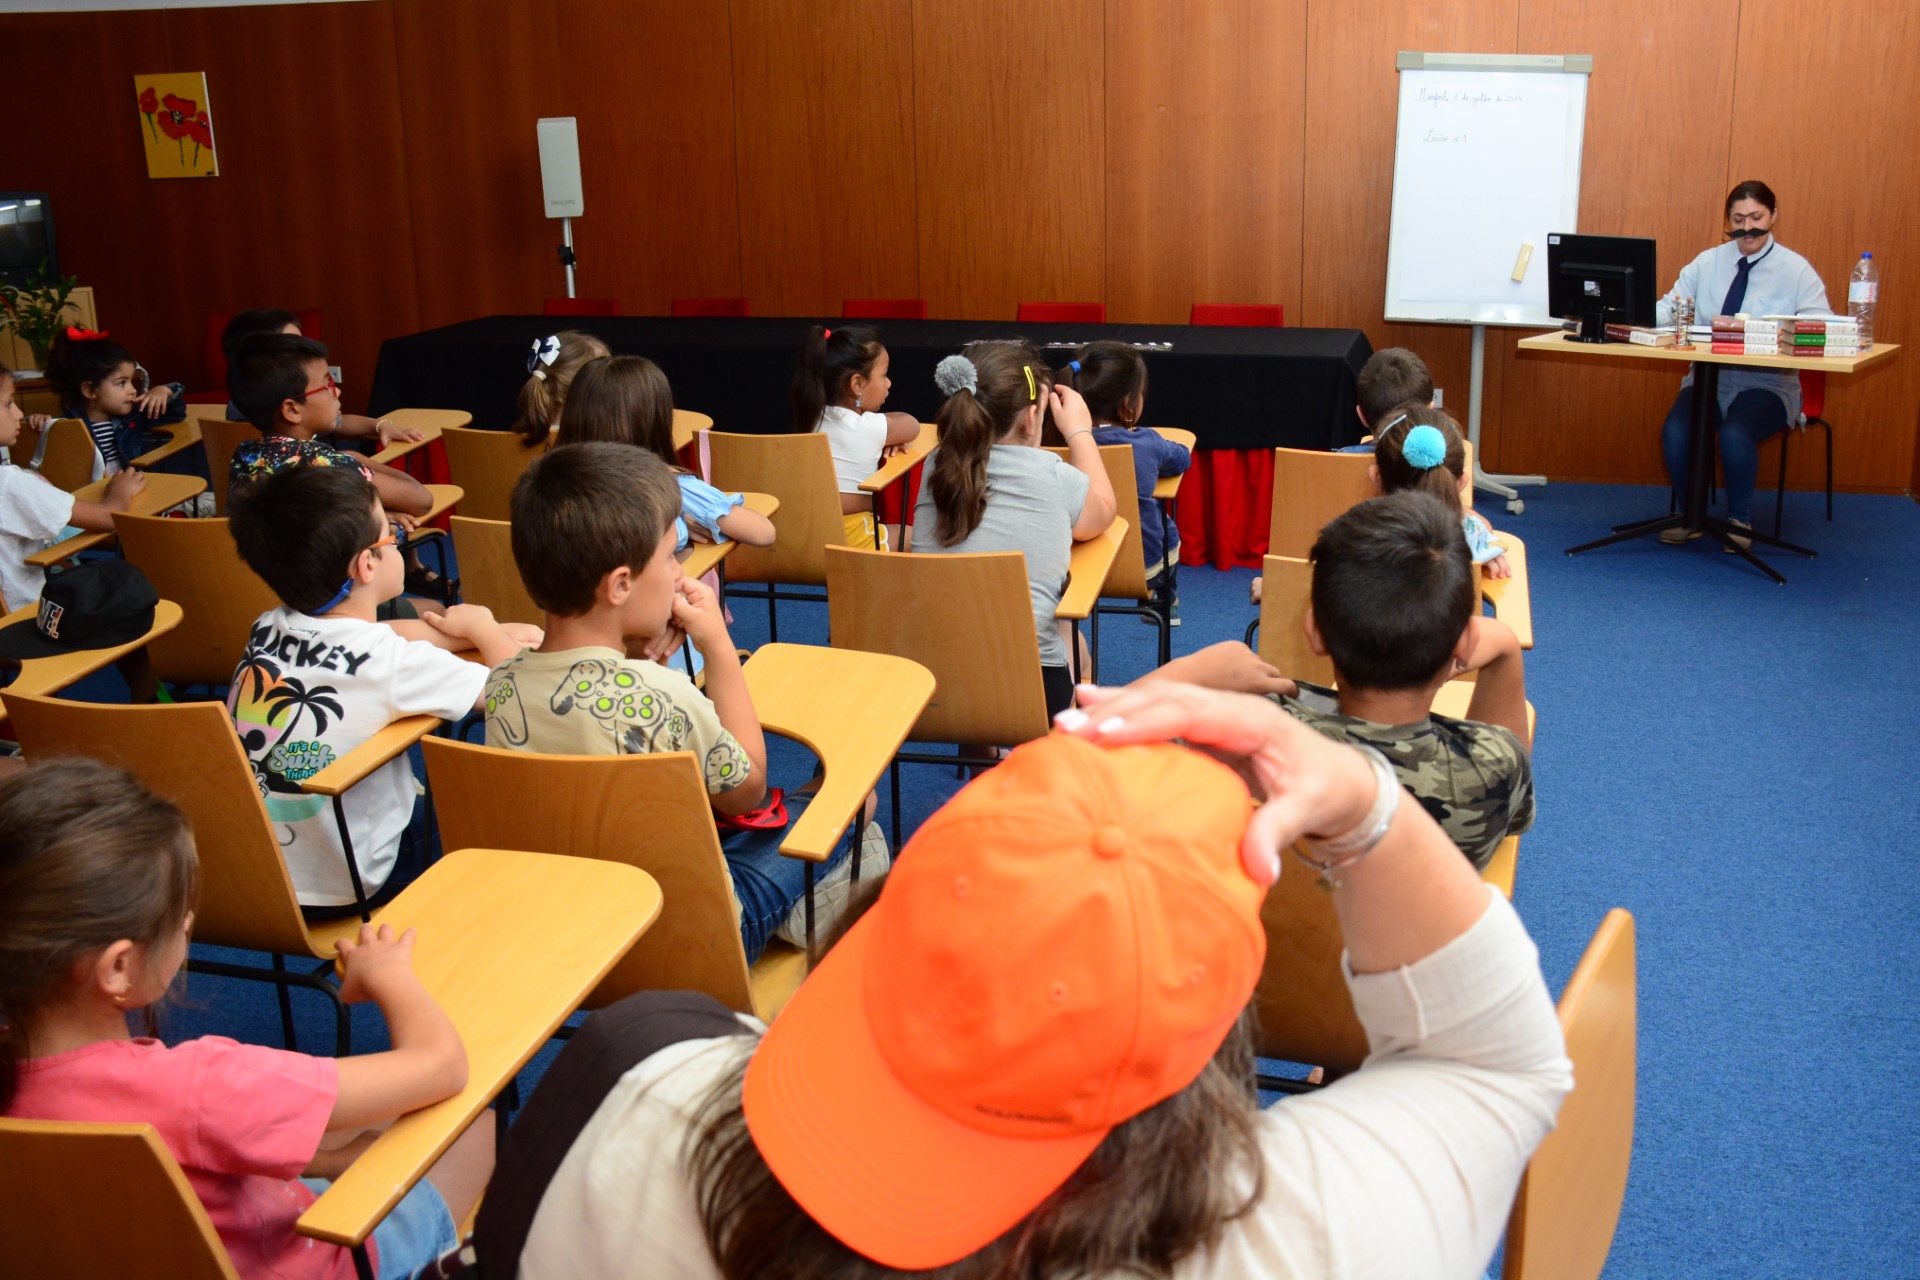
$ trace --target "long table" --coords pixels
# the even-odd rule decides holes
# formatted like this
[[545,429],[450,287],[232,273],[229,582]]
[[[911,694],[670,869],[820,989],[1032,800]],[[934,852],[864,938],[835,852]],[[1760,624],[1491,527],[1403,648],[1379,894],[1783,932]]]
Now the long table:
[[[1201,449],[1331,448],[1358,440],[1354,380],[1372,349],[1361,330],[1108,324],[1034,324],[957,320],[874,322],[890,354],[892,392],[885,407],[931,421],[941,399],[931,377],[936,362],[970,342],[1023,336],[1040,345],[1052,365],[1063,366],[1079,343],[1109,338],[1143,345],[1150,373],[1147,421],[1195,431]],[[515,415],[515,399],[526,378],[525,358],[534,339],[569,326],[593,332],[618,353],[644,354],[660,365],[673,385],[676,403],[712,415],[719,430],[758,433],[785,431],[793,357],[809,325],[858,324],[838,319],[494,316],[385,341],[370,390],[369,412],[377,414],[407,405],[466,410],[483,427],[506,427]]]

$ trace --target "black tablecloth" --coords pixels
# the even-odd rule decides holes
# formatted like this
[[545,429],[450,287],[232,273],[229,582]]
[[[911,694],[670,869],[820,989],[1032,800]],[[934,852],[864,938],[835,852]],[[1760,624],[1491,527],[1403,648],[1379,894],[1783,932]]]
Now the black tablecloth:
[[[940,399],[931,374],[937,361],[973,340],[1024,336],[1038,344],[1056,368],[1071,359],[1072,349],[1045,347],[1108,338],[1171,347],[1145,350],[1150,376],[1146,423],[1193,430],[1201,448],[1334,447],[1358,441],[1354,379],[1372,350],[1359,330],[931,321],[874,321],[891,356],[892,393],[885,407],[931,421]],[[530,316],[494,316],[390,340],[382,345],[368,410],[377,414],[404,407],[465,409],[482,428],[510,425],[533,339],[569,326],[601,336],[614,352],[647,355],[666,371],[678,406],[712,415],[719,430],[766,433],[788,430],[788,396],[794,353],[808,325],[854,323],[837,319],[616,317],[567,319]]]

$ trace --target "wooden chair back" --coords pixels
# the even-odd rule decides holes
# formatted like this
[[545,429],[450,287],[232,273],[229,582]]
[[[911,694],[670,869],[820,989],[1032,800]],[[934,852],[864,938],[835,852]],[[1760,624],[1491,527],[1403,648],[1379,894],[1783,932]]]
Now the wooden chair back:
[[168,1148],[151,1125],[79,1123],[0,1118],[0,1276],[134,1276],[162,1271],[179,1280],[239,1280],[235,1270],[205,1210]]
[[[193,830],[201,867],[194,935],[197,942],[289,955],[318,954],[301,915],[276,833],[225,705],[206,702],[142,705],[80,703],[9,692],[5,706],[28,758],[82,756],[109,763],[132,773],[148,788],[180,808]],[[327,802],[316,795],[311,802],[322,813]]]
[[1261,981],[1253,999],[1258,1019],[1256,1049],[1258,1055],[1325,1067],[1331,1076],[1356,1070],[1368,1054],[1368,1040],[1354,1010],[1340,962],[1345,943],[1331,896],[1312,873],[1297,864],[1288,866],[1266,897],[1261,912],[1267,940],[1267,952]]
[[1281,448],[1275,450],[1268,554],[1306,559],[1322,527],[1356,504],[1376,495],[1370,472],[1374,460],[1371,454],[1351,454]]
[[478,519],[456,514],[449,522],[459,567],[462,600],[488,607],[499,621],[543,625],[545,613],[534,603],[519,572],[511,547],[511,524],[506,520]]
[[[673,447],[676,453],[693,444],[699,433],[710,430],[715,423],[711,415],[686,409],[674,408],[671,427]],[[697,458],[692,469],[698,471]]]
[[937,691],[909,737],[916,740],[969,745],[1016,745],[1045,735],[1049,729],[1025,558],[1019,551],[984,554],[906,554],[830,547],[825,550],[831,639],[833,647],[894,655],[916,661],[934,673]]
[[729,582],[826,586],[825,547],[845,545],[845,531],[829,442],[823,434],[753,435],[708,431],[712,484],[726,492],[754,492],[772,495],[779,503],[776,543],[768,548],[737,546],[725,563]]
[[429,736],[422,744],[444,848],[503,847],[626,863],[642,868],[658,882],[665,901],[660,918],[585,1002],[595,1008],[640,990],[683,989],[703,991],[740,1012],[755,1012],[736,908],[699,764],[689,752],[617,756],[566,756],[490,748]]
[[[40,452],[39,474],[61,489],[71,493],[91,482],[97,448],[84,423],[79,418],[60,418],[47,425],[44,432],[45,447]],[[23,431],[13,450],[15,464],[25,465],[31,462],[39,443],[34,434]]]
[[[1127,522],[1127,531],[1100,593],[1100,597],[1144,601],[1152,598],[1146,579],[1141,530],[1140,502],[1131,444],[1099,446],[1099,452],[1115,496],[1117,517]],[[1065,460],[1068,451],[1060,446],[1048,446],[1049,451]]]
[[181,625],[150,643],[148,650],[155,673],[162,680],[179,684],[225,685],[229,682],[259,616],[280,604],[274,593],[241,559],[224,518],[183,519],[115,513],[114,520],[125,558],[144,572],[162,598],[176,601],[184,611]]
[[1334,670],[1330,657],[1314,653],[1305,636],[1304,621],[1311,602],[1312,563],[1305,558],[1268,554],[1263,561],[1258,655],[1288,677],[1327,686],[1334,685]]
[[1507,1230],[1502,1280],[1596,1280],[1602,1274],[1614,1236],[1627,1185],[1635,1120],[1637,1060],[1637,990],[1635,925],[1631,913],[1616,907],[1602,921],[1559,1001],[1559,1016],[1578,1085],[1562,1105],[1555,1127],[1535,1153],[1522,1180]]
[[[545,445],[528,446],[518,432],[442,427],[440,439],[445,449],[451,479],[464,493],[457,510],[464,516],[493,521],[510,520],[510,501],[514,487],[529,464],[545,452]],[[461,565],[462,578],[467,574],[464,560]]]
[[224,406],[205,406],[214,412],[198,416],[209,472],[209,487],[214,496],[216,514],[227,515],[230,492],[230,473],[233,456],[242,443],[259,438],[261,433],[248,422],[233,422],[226,419]]

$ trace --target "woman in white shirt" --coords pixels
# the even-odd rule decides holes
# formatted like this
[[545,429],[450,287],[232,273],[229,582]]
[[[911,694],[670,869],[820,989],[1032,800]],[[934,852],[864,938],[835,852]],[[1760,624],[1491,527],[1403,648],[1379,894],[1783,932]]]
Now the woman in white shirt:
[[[1673,289],[1657,305],[1656,324],[1671,324],[1674,299],[1693,298],[1699,324],[1723,314],[1791,315],[1829,312],[1824,285],[1808,260],[1773,239],[1777,199],[1764,181],[1742,181],[1727,195],[1724,211],[1727,242],[1702,252],[1682,270]],[[1730,524],[1750,528],[1750,507],[1757,481],[1759,444],[1797,420],[1802,400],[1797,372],[1735,367],[1723,370],[1719,378],[1717,438]],[[1690,370],[1662,427],[1662,450],[1677,500],[1684,502],[1688,473],[1688,445],[1693,404],[1693,378]],[[1663,542],[1679,543],[1699,534],[1674,528],[1660,535]]]
[[[803,340],[796,361],[791,393],[793,432],[802,434],[818,431],[828,436],[849,546],[868,549],[887,549],[887,535],[877,523],[872,496],[859,490],[860,482],[877,470],[884,452],[915,440],[920,426],[909,413],[879,413],[890,391],[889,356],[873,328],[862,326],[835,328],[812,326]],[[896,526],[890,533],[897,546],[901,531]]]
[[[1508,902],[1484,884],[1382,761],[1318,735],[1266,700],[1151,679],[1124,691],[1094,691],[1052,736],[1021,747],[923,824],[873,907],[821,961],[764,1037],[729,1023],[655,1051],[622,1075],[568,1148],[539,1199],[517,1268],[523,1280],[647,1275],[658,1280],[872,1280],[938,1267],[944,1280],[1006,1276],[1347,1277],[1351,1280],[1468,1280],[1485,1272],[1522,1172],[1573,1081],[1533,944]],[[1327,874],[1344,936],[1349,988],[1374,1050],[1362,1069],[1322,1090],[1258,1110],[1244,1007],[1262,968],[1261,900],[1300,838]],[[1219,754],[1238,774],[1196,753],[1156,744],[1174,737]],[[1247,819],[1248,788],[1263,806]]]

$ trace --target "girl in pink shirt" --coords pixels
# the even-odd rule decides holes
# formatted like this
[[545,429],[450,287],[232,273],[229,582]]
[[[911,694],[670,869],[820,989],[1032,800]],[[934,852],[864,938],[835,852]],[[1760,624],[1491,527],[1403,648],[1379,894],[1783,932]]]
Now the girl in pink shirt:
[[[459,1034],[411,970],[412,933],[364,925],[357,942],[339,942],[343,1001],[374,1000],[390,1024],[391,1051],[335,1060],[206,1037],[173,1046],[131,1035],[126,1016],[163,998],[187,956],[198,864],[191,833],[179,811],[123,771],[86,759],[40,763],[0,788],[0,1113],[26,1119],[152,1124],[181,1166],[242,1277],[353,1277],[348,1250],[296,1234],[293,1223],[374,1136],[356,1132],[450,1096],[466,1083],[466,1058]],[[369,1241],[378,1276],[407,1276],[458,1243],[454,1225],[470,1212],[492,1168],[492,1124],[474,1125],[389,1216]]]

